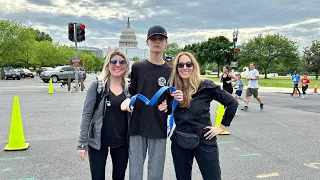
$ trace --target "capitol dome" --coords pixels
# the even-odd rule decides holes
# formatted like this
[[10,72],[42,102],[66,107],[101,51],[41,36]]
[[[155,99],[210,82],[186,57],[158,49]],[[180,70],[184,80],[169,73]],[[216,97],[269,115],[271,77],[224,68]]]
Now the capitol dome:
[[120,35],[119,47],[126,48],[138,48],[138,43],[136,39],[136,36],[134,30],[130,27],[130,23],[129,18],[128,16],[127,26],[123,29],[121,36]]

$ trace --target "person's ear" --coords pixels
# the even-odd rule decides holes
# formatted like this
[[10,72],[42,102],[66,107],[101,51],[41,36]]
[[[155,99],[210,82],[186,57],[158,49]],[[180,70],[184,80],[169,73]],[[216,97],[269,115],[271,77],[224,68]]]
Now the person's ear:
[[149,43],[147,39],[146,42],[146,46],[149,46]]

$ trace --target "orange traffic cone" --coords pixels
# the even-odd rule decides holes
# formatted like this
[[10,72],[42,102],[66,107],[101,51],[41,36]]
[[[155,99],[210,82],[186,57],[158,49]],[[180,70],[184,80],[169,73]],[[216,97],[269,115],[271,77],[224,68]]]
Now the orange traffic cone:
[[297,89],[294,90],[294,91],[295,96],[296,95],[298,94]]
[[15,95],[13,104],[11,121],[9,138],[8,143],[5,147],[4,150],[8,151],[13,150],[21,150],[28,149],[29,145],[29,143],[25,143],[24,134],[23,128],[21,115],[20,110],[19,100],[17,95]]
[[317,94],[317,84],[315,84],[314,91],[315,94]]

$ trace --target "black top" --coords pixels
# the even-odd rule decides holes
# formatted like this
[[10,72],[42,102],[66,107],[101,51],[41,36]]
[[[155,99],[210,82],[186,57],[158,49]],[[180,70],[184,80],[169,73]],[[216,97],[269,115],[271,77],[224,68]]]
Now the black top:
[[[158,105],[160,104],[167,98],[168,94],[164,93],[153,106],[147,106],[144,102],[139,99],[137,99],[134,105],[134,109],[132,115],[129,130],[129,135],[139,135],[144,137],[155,138],[167,138],[167,116],[165,113],[158,110]],[[142,94],[150,100],[154,95],[162,86],[166,86],[171,73],[172,69],[167,63],[160,65],[153,64],[147,60],[145,61],[139,62],[132,64],[131,79],[131,84],[129,90],[131,96],[138,94]]]
[[203,137],[204,133],[205,133],[204,128],[208,126],[212,126],[212,122],[210,118],[210,104],[212,100],[216,100],[226,107],[227,107],[221,123],[226,126],[230,126],[230,124],[233,119],[237,109],[238,103],[236,99],[230,94],[224,90],[222,90],[220,86],[215,84],[211,80],[206,80],[201,83],[197,92],[192,96],[192,100],[189,108],[182,108],[178,106],[177,107],[174,112],[174,118],[176,126],[176,130],[183,132],[188,132],[195,133]]
[[115,148],[120,146],[127,141],[127,137],[128,121],[127,116],[127,112],[123,111],[121,111],[120,106],[122,102],[126,99],[124,92],[117,96],[110,90],[107,94],[108,103],[106,100],[105,109],[105,116],[104,116],[102,129],[101,136],[101,141],[104,146]]
[[221,77],[221,80],[223,84],[223,89],[228,89],[232,88],[232,84],[231,83],[227,83],[227,81],[231,81],[231,78],[229,76],[229,72],[226,76],[225,78],[223,74]]

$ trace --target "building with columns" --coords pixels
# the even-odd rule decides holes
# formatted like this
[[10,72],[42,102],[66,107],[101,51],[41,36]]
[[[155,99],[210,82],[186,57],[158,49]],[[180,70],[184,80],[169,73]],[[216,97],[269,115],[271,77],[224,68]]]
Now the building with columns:
[[132,60],[136,57],[137,57],[141,60],[146,60],[149,56],[149,49],[139,49],[138,47],[138,43],[137,38],[134,31],[131,27],[130,24],[130,20],[128,16],[127,24],[126,26],[122,31],[122,33],[120,37],[119,43],[119,47],[123,49],[126,53],[129,59]]

